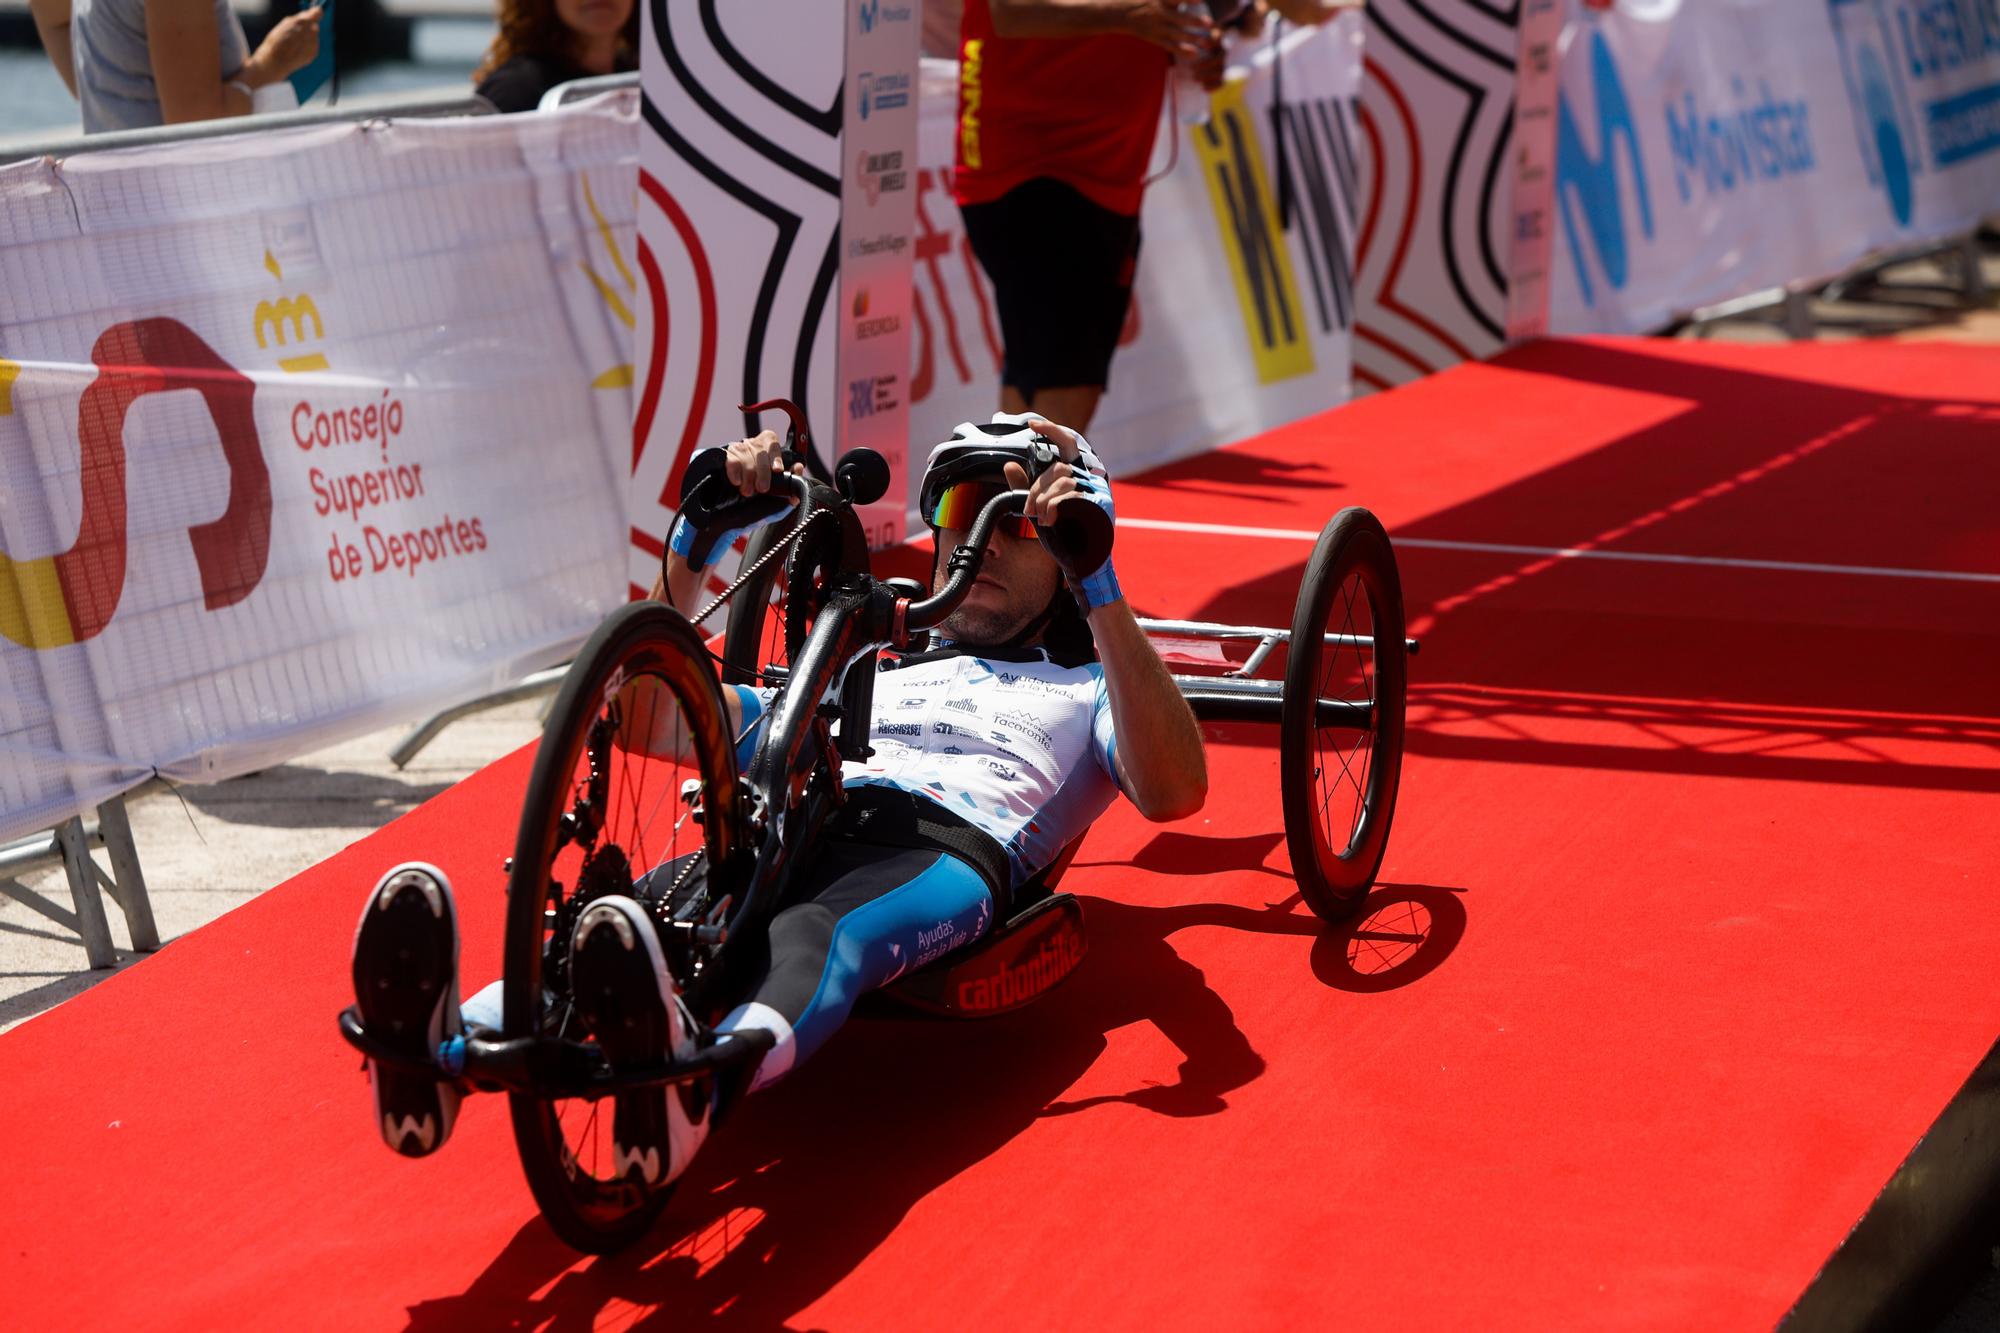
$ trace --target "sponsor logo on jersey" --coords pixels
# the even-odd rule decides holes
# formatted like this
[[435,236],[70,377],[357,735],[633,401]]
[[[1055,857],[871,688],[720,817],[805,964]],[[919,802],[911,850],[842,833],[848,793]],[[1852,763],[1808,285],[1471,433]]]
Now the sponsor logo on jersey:
[[[1000,713],[993,720],[1025,734],[1036,741],[1041,748],[1053,752],[1053,741],[1048,731],[1028,712],[1016,709]],[[1011,739],[996,732],[993,738],[1006,744]]]
[[976,715],[979,711],[979,706],[975,701],[968,699],[950,699],[945,702],[945,707],[962,712]]
[[902,723],[882,722],[876,724],[874,731],[879,736],[891,736],[919,737],[924,733],[921,723]]

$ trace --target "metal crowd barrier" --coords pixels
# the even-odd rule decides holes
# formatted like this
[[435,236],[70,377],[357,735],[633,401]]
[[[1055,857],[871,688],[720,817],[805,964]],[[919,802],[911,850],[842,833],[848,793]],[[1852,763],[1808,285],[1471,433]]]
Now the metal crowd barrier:
[[1856,288],[1872,284],[1885,269],[1907,263],[1944,256],[1956,256],[1962,300],[1968,306],[1981,305],[1989,295],[1981,265],[1980,224],[1960,236],[1874,251],[1864,256],[1842,273],[1829,278],[1799,279],[1685,312],[1668,322],[1659,332],[1668,334],[1691,328],[1699,337],[1710,324],[1767,311],[1778,312],[1776,323],[1792,340],[1815,337],[1816,327],[1811,305],[1815,298],[1841,299]]
[[0,143],[0,164],[48,156],[62,159],[86,153],[198,141],[302,126],[373,121],[390,118],[425,118],[494,114],[491,104],[471,94],[445,96],[434,94],[379,94],[347,99],[337,106],[241,116],[90,135],[72,134],[47,140]]
[[[93,825],[76,816],[46,832],[0,846],[0,893],[20,870],[51,858],[62,858],[76,912],[51,918],[78,931],[91,969],[113,968],[118,960],[102,898],[109,896],[122,910],[134,952],[151,952],[161,945],[122,796],[98,805]],[[475,95],[385,94],[352,98],[335,107],[226,118],[127,131],[0,143],[0,165],[46,157],[64,159],[88,153],[225,138],[304,126],[402,119],[492,115],[493,105]],[[402,768],[451,721],[486,708],[555,690],[566,667],[534,674],[511,686],[432,716],[414,728],[392,752],[393,763]],[[601,93],[639,87],[637,73],[575,80],[552,89],[538,109],[549,109]],[[108,873],[92,853],[101,846],[111,866]],[[45,915],[60,910],[37,906]]]

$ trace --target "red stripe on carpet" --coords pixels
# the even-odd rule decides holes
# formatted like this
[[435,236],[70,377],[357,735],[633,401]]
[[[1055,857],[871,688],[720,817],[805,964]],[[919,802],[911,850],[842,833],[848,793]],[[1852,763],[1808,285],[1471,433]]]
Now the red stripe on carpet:
[[[411,854],[439,861],[460,886],[468,992],[497,968],[501,883],[526,756],[501,762],[342,854],[0,1041],[9,1153],[0,1280],[16,1323],[197,1327],[277,1320],[325,1327],[686,1324],[843,1329],[1050,1327],[1768,1327],[1781,1316],[2000,1031],[1994,919],[2000,588],[1832,575],[1605,563],[1405,548],[1406,603],[1429,628],[1413,672],[1410,757],[1377,909],[1359,927],[1326,933],[1296,906],[1278,822],[1276,749],[1255,727],[1215,732],[1209,808],[1162,830],[1121,809],[1099,823],[1069,881],[1088,907],[1092,956],[1064,988],[1012,1018],[962,1025],[860,1019],[786,1084],[752,1101],[695,1168],[648,1247],[584,1262],[552,1240],[525,1196],[497,1098],[472,1104],[447,1152],[412,1165],[372,1139],[364,1084],[333,1030],[359,898],[383,867]],[[1142,517],[1314,529],[1341,503],[1366,502],[1404,537],[1995,570],[1992,475],[1978,448],[2000,410],[1992,353],[1944,346],[1739,347],[1607,341],[1544,343],[1391,392],[1118,487],[1121,512]],[[1119,535],[1122,580],[1148,611],[1286,624],[1306,543],[1128,529]]]

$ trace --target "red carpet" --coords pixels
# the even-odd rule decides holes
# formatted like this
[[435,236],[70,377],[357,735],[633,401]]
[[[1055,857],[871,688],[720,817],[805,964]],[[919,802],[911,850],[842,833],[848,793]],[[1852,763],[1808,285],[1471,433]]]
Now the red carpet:
[[[2000,359],[1985,348],[1864,344],[1771,348],[1596,340],[1543,344],[1362,402],[1118,488],[1125,517],[1312,530],[1339,504],[1367,503],[1398,537],[1409,609],[1426,645],[1413,667],[1410,757],[1377,909],[1365,929],[1326,935],[1294,900],[1278,818],[1274,738],[1249,727],[1216,734],[1209,809],[1165,830],[1118,811],[1095,830],[1068,885],[1087,897],[1093,953],[1077,979],[1021,1015],[980,1025],[858,1020],[811,1066],[746,1109],[693,1172],[649,1248],[586,1262],[553,1241],[526,1195],[498,1099],[473,1103],[448,1151],[420,1164],[395,1159],[370,1136],[364,1084],[334,1029],[361,892],[394,859],[426,855],[459,884],[468,992],[497,971],[502,874],[527,761],[519,754],[129,972],[0,1038],[4,1305],[11,1327],[721,1327],[859,1330],[1023,1328],[1767,1328],[1782,1316],[2000,1031],[1992,873],[2000,861],[2000,471]],[[1286,624],[1306,541],[1130,528],[1119,536],[1124,585],[1148,612]],[[1549,556],[1429,542],[1845,567],[1848,571]],[[1902,577],[1854,567],[1988,577]]]

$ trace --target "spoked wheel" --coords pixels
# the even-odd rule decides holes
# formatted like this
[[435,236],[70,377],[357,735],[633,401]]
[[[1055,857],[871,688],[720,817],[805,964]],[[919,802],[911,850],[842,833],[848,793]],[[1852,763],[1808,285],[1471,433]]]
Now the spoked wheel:
[[[677,857],[706,873],[684,876],[682,893],[724,894],[717,867],[731,866],[739,826],[737,773],[728,724],[710,661],[696,633],[678,613],[651,601],[620,608],[601,625],[573,664],[553,704],[531,772],[509,882],[504,965],[504,1025],[508,1038],[535,1034],[584,1043],[584,1059],[604,1069],[573,1002],[568,960],[571,931],[589,900],[615,893],[640,897],[662,918],[677,906],[664,874],[635,892],[635,881]],[[634,1240],[652,1224],[671,1192],[623,1177],[614,1159],[612,1098],[551,1098],[515,1092],[509,1095],[516,1141],[530,1188],[555,1233],[578,1250],[605,1254]],[[658,1087],[637,1095],[666,1097]]]
[[1281,719],[1281,787],[1287,840],[1297,883],[1307,904],[1327,922],[1345,921],[1362,905],[1383,861],[1397,794],[1403,750],[1407,661],[1400,583],[1389,539],[1378,520],[1364,508],[1345,508],[1323,530],[1306,568],[1292,627]]

